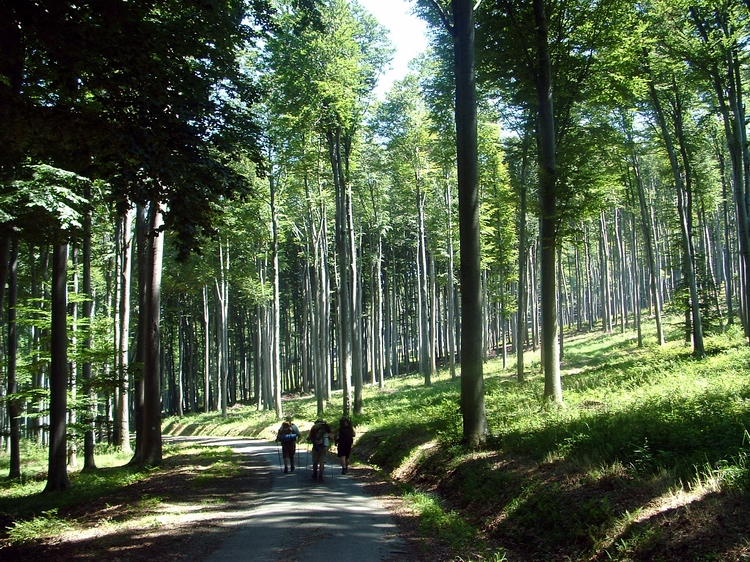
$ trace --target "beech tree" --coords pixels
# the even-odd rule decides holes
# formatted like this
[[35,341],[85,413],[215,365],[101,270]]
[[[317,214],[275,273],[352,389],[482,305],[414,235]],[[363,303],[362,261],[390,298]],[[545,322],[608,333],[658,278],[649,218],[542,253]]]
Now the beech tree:
[[431,10],[451,36],[454,43],[455,111],[458,187],[460,246],[461,312],[462,316],[461,349],[461,408],[463,419],[463,439],[469,446],[478,446],[486,440],[488,432],[484,398],[480,239],[478,183],[479,179],[477,125],[477,105],[474,55],[474,3],[469,0],[451,0],[450,4],[432,0],[427,0],[421,4]]
[[[269,44],[273,70],[288,73],[278,88],[286,113],[302,115],[307,121],[316,123],[315,131],[325,139],[335,198],[335,243],[339,277],[337,287],[339,371],[344,390],[343,412],[360,413],[362,406],[361,334],[356,315],[359,289],[356,240],[350,174],[350,158],[355,135],[363,120],[366,100],[375,84],[375,78],[390,53],[379,25],[357,5],[340,0],[333,0],[321,6],[322,29],[301,29],[293,22],[297,14],[290,14],[291,20],[283,25],[285,33],[280,30]],[[306,84],[299,84],[299,71],[302,67],[308,71]],[[353,398],[351,384],[353,379],[355,388]]]

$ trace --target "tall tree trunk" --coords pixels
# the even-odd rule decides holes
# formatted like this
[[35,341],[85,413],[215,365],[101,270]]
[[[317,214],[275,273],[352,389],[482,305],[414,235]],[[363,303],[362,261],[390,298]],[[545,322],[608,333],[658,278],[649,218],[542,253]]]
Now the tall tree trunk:
[[210,401],[210,344],[209,317],[208,286],[204,285],[202,292],[203,313],[202,318],[204,337],[204,347],[203,368],[204,366],[203,381],[204,412],[209,412],[211,404]]
[[620,209],[615,209],[615,221],[614,230],[616,238],[616,245],[618,258],[616,271],[618,272],[618,286],[617,291],[619,303],[619,314],[620,332],[623,334],[628,323],[628,313],[626,293],[626,282],[627,278],[625,264],[625,250],[621,225],[622,224],[621,213]]
[[121,218],[120,239],[121,260],[119,290],[120,296],[118,300],[119,306],[118,316],[119,320],[119,339],[117,343],[118,355],[118,401],[116,409],[117,434],[119,438],[117,445],[125,452],[131,452],[130,438],[129,407],[130,399],[129,371],[130,309],[131,280],[133,248],[132,228],[133,216],[132,209],[128,208]]
[[556,290],[556,273],[555,262],[557,222],[556,191],[556,151],[552,76],[548,40],[548,24],[543,0],[533,0],[536,24],[537,56],[537,90],[539,110],[539,193],[541,210],[540,231],[541,252],[540,259],[541,283],[541,304],[542,352],[545,380],[544,398],[551,403],[562,406],[563,401],[559,359]]
[[[674,177],[678,200],[677,204],[680,221],[680,229],[684,261],[683,265],[687,284],[689,288],[692,317],[692,326],[694,353],[697,357],[705,357],[698,293],[694,265],[694,257],[690,232],[690,216],[691,210],[687,200],[687,195],[675,148],[668,130],[665,116],[652,78],[649,82],[651,98],[658,123],[660,127]],[[675,126],[679,129],[678,117],[679,109],[675,113]]]
[[140,462],[144,466],[156,466],[160,464],[162,459],[161,410],[160,356],[160,327],[161,285],[164,233],[160,231],[164,220],[159,203],[152,202],[149,209],[147,238],[148,244],[146,279],[146,310],[142,311],[145,319],[147,337],[145,341],[143,369],[144,392],[143,413],[143,456]]
[[344,182],[341,147],[341,132],[340,127],[327,132],[329,151],[329,156],[332,168],[336,195],[336,244],[339,269],[338,298],[338,310],[339,314],[338,323],[340,379],[344,390],[343,401],[343,415],[350,415],[352,406],[351,384],[352,378],[352,309],[350,277],[351,258],[350,253],[352,247],[349,241],[347,187]]
[[[8,478],[13,479],[21,478],[20,459],[20,404],[16,395],[18,391],[17,378],[17,355],[18,343],[17,322],[18,270],[17,272],[19,251],[17,238],[10,243],[10,252],[3,252],[8,274],[7,278],[8,284],[8,322],[7,345],[7,382],[8,404],[8,414],[10,426],[10,464]],[[3,281],[0,291],[4,295],[5,280]]]
[[228,340],[228,301],[229,297],[228,290],[229,250],[228,245],[226,251],[226,259],[223,244],[219,239],[220,279],[215,279],[217,302],[217,345],[218,389],[218,397],[221,408],[222,417],[226,417],[229,399],[228,370],[229,351]]
[[377,240],[377,251],[375,275],[376,291],[376,316],[374,340],[376,347],[376,360],[377,366],[375,378],[380,389],[385,389],[385,356],[386,352],[384,332],[384,308],[383,277],[382,273],[383,251],[382,231],[378,227]]
[[51,361],[50,370],[49,459],[47,481],[44,492],[64,490],[70,487],[67,472],[67,433],[66,429],[68,377],[67,338],[67,266],[68,248],[67,244],[55,244],[53,250],[53,264],[51,306]]
[[485,407],[482,353],[483,342],[482,325],[480,242],[478,180],[477,108],[475,78],[474,37],[475,30],[474,21],[473,0],[452,0],[456,88],[455,107],[460,234],[462,326],[461,343],[462,368],[461,381],[461,408],[463,419],[463,440],[472,447],[485,442],[488,431]]
[[518,302],[516,346],[516,378],[519,383],[523,383],[525,379],[524,351],[528,334],[527,320],[528,316],[527,265],[528,261],[527,224],[527,187],[526,183],[529,145],[531,141],[531,114],[529,114],[527,125],[524,130],[522,142],[523,142],[519,192],[518,225],[519,240],[518,259],[519,272],[518,283]]
[[417,281],[419,316],[419,356],[420,372],[423,376],[425,386],[431,386],[431,370],[429,316],[430,318],[428,290],[428,275],[424,204],[424,194],[421,188],[421,180],[417,171],[415,177],[417,192],[418,229],[417,258],[417,271],[418,277]]
[[602,331],[608,334],[612,331],[612,319],[611,307],[612,299],[611,295],[609,267],[610,259],[608,232],[604,210],[600,211],[600,238],[599,236],[601,282],[600,287],[601,292],[602,326]]
[[278,218],[276,206],[276,185],[274,176],[270,173],[269,178],[272,225],[272,271],[273,301],[272,306],[273,316],[271,341],[272,345],[271,363],[272,367],[272,375],[274,383],[274,404],[277,420],[282,418],[282,407],[281,396],[282,392],[280,362],[280,304],[279,281],[279,261],[278,257],[279,249],[278,226]]
[[[721,70],[714,63],[709,70],[723,122],[731,164],[734,201],[737,214],[737,236],[739,244],[740,262],[740,312],[746,337],[750,338],[750,208],[749,204],[750,192],[747,185],[750,181],[750,159],[747,142],[747,127],[743,97],[742,72],[742,47],[737,44],[738,34],[731,30],[727,22],[728,14],[720,8],[711,11],[711,16],[719,26],[726,40],[719,43],[724,66]],[[707,33],[708,24],[696,6],[690,6],[690,13],[701,37],[706,45],[714,44],[714,39]]]
[[347,138],[345,151],[347,172],[346,177],[346,204],[348,239],[350,262],[351,304],[350,325],[352,349],[352,370],[353,396],[352,409],[355,416],[363,414],[362,327],[361,321],[362,313],[362,302],[361,277],[358,267],[357,248],[353,218],[353,198],[350,184],[348,180],[349,146],[350,140]]
[[[145,350],[148,339],[146,312],[148,305],[147,282],[149,267],[149,252],[148,231],[149,225],[146,214],[146,208],[142,205],[136,205],[136,243],[138,250],[138,291],[139,313],[137,323],[137,343],[135,357],[135,363],[142,366],[145,360]],[[143,459],[144,435],[144,402],[145,398],[144,389],[144,372],[141,368],[139,375],[135,379],[135,391],[132,397],[134,402],[136,435],[135,436],[135,453],[129,464],[139,465]]]
[[186,304],[184,295],[178,295],[177,330],[178,365],[176,371],[176,400],[175,409],[178,417],[183,417],[184,413],[185,389],[184,381],[187,379],[186,370],[186,366],[188,359],[188,355],[191,351],[188,344],[188,332],[189,328],[187,318]]
[[454,251],[453,224],[453,199],[451,185],[448,174],[446,172],[446,195],[448,228],[447,237],[448,268],[447,287],[448,337],[448,346],[449,364],[451,379],[455,381],[456,375],[456,339],[455,300],[455,274]]
[[[72,408],[68,410],[68,422],[71,439],[68,439],[67,462],[69,468],[77,469],[77,460],[76,425],[77,421],[76,408]],[[77,403],[78,369],[78,364],[75,356],[69,363],[69,388],[70,398],[73,404]],[[78,305],[76,300],[70,303],[70,315],[72,322],[71,330],[72,336],[70,340],[70,344],[73,350],[77,349],[78,344],[77,340],[78,336]],[[74,243],[71,248],[72,268],[72,289],[74,294],[78,296],[79,290],[78,263],[78,251],[77,247]]]
[[656,262],[653,231],[653,226],[646,198],[645,187],[640,168],[640,162],[632,135],[632,127],[626,123],[625,129],[630,147],[631,164],[633,168],[636,189],[638,197],[644,243],[649,270],[649,286],[654,303],[654,311],[656,323],[657,341],[660,346],[665,345],[665,340],[661,314],[661,286],[660,271]]
[[[82,307],[83,316],[88,324],[84,344],[84,348],[87,352],[93,349],[94,309],[91,268],[92,236],[92,211],[90,206],[86,212],[84,219],[83,257],[83,291],[85,298]],[[86,397],[85,416],[83,421],[86,428],[84,434],[84,472],[92,471],[96,469],[94,450],[95,448],[94,427],[96,415],[96,392],[93,386],[93,366],[90,359],[86,358],[82,364],[83,388]],[[92,201],[91,185],[87,182],[85,189],[85,197],[87,201]]]

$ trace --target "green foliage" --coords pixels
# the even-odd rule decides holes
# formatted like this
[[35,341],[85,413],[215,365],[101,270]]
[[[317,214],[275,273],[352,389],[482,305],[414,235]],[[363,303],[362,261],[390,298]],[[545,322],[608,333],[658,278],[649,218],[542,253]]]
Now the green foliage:
[[[420,376],[388,380],[386,390],[365,389],[365,412],[355,420],[358,432],[354,453],[357,459],[374,464],[410,490],[409,501],[420,517],[422,532],[444,540],[465,559],[481,558],[497,544],[523,545],[521,559],[553,559],[564,551],[569,559],[589,558],[598,549],[619,560],[638,558],[667,540],[656,517],[642,522],[636,516],[643,510],[684,495],[746,498],[750,488],[749,458],[750,386],[745,375],[750,359],[750,351],[739,328],[707,340],[708,358],[696,361],[684,343],[680,318],[666,318],[668,344],[656,347],[653,326],[643,332],[647,347],[637,348],[636,334],[571,334],[566,337],[566,356],[563,368],[567,409],[543,409],[543,380],[537,368],[539,356],[527,354],[531,371],[522,385],[495,360],[485,365],[486,404],[493,437],[481,451],[467,450],[461,443],[461,420],[458,407],[459,383],[442,378],[426,389]],[[276,428],[268,413],[245,411],[242,432],[253,426],[258,436]],[[315,404],[309,397],[284,402],[297,419],[312,419]],[[338,395],[325,413],[331,421],[339,410]],[[231,427],[216,426],[220,433]]]
[[[212,448],[190,444],[180,445],[166,444],[164,448],[164,468],[143,470],[127,465],[132,455],[104,446],[97,446],[96,454],[97,470],[89,472],[70,472],[70,478],[73,491],[42,493],[46,477],[45,473],[48,450],[22,440],[22,479],[0,479],[0,512],[12,521],[7,536],[11,545],[58,536],[64,531],[77,529],[78,523],[70,515],[73,506],[90,503],[99,504],[112,502],[121,505],[117,515],[119,521],[138,519],[138,526],[157,526],[161,524],[153,515],[162,512],[165,499],[160,495],[145,493],[134,499],[130,497],[129,488],[138,483],[148,484],[149,479],[160,477],[173,466],[180,466],[180,471],[189,473],[189,481],[196,489],[205,489],[218,479],[234,478],[240,475],[237,455],[227,447]],[[9,456],[3,453],[0,457],[0,469],[8,469]],[[107,508],[106,521],[113,516]],[[125,508],[121,496],[127,498]]]
[[3,230],[19,232],[27,239],[40,243],[62,242],[82,229],[82,216],[89,202],[81,196],[84,185],[90,181],[74,173],[47,165],[42,164],[29,166],[20,173],[18,179],[0,191],[0,221]]
[[420,525],[423,530],[431,535],[438,535],[443,540],[455,548],[461,548],[475,538],[476,531],[455,511],[447,511],[443,506],[439,498],[431,494],[412,492],[404,495],[407,504],[420,516]]
[[14,521],[8,531],[8,537],[10,545],[32,542],[52,536],[58,535],[72,528],[71,524],[67,521],[57,516],[57,509],[45,510],[41,515],[28,520],[20,521]]

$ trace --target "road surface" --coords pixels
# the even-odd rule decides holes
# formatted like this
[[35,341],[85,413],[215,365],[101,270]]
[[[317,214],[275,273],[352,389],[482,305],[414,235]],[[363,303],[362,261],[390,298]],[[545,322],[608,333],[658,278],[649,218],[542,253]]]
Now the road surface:
[[241,438],[191,437],[187,438],[167,438],[172,441],[190,441],[215,446],[226,446],[243,455],[251,455],[262,462],[261,472],[258,476],[270,481],[270,488],[261,498],[259,503],[249,508],[244,517],[226,522],[237,529],[203,562],[238,562],[242,561],[273,562],[394,562],[407,560],[406,548],[389,513],[376,498],[366,494],[363,483],[356,479],[356,469],[351,469],[347,475],[342,475],[335,452],[330,452],[323,482],[312,480],[311,458],[306,444],[299,445],[296,471],[285,474],[280,466],[278,444]]

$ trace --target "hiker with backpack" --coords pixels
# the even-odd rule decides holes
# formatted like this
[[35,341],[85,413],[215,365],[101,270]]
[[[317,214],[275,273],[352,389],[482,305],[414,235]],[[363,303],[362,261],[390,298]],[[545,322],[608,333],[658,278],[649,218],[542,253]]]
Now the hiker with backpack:
[[308,435],[308,440],[312,445],[313,470],[312,479],[318,479],[322,481],[325,466],[327,450],[330,444],[331,435],[332,431],[329,425],[322,418],[318,418],[311,429]]
[[342,470],[342,474],[347,474],[349,466],[349,459],[354,439],[356,433],[348,416],[343,416],[340,420],[339,427],[334,436],[334,440],[337,447],[337,455],[340,461]]
[[296,443],[297,439],[301,436],[298,427],[292,421],[292,416],[287,416],[283,422],[277,433],[276,441],[281,443],[281,448],[283,453],[284,469],[284,473],[295,470],[295,463]]

